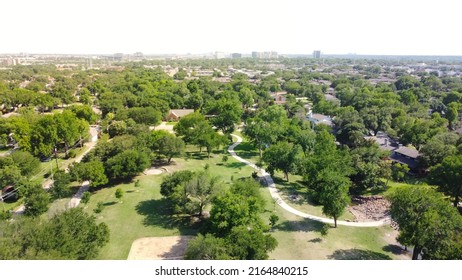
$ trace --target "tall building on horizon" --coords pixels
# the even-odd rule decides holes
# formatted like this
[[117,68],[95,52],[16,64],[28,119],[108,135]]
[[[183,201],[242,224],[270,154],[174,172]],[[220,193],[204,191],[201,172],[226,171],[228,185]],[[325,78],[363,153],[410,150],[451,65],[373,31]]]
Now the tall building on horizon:
[[320,50],[316,50],[314,51],[313,52],[313,58],[317,59],[321,58],[321,51]]

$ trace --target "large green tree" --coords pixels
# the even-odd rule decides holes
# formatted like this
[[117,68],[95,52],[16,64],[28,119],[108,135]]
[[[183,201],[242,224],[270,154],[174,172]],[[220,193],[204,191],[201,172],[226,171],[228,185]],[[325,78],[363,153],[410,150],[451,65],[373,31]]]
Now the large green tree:
[[287,181],[289,181],[289,173],[292,173],[296,171],[298,166],[301,159],[300,157],[301,151],[300,146],[291,143],[285,142],[279,142],[272,145],[267,149],[265,151],[263,155],[263,159],[268,165],[268,169],[271,174],[275,170],[281,170],[284,174]]
[[109,240],[109,230],[106,224],[103,223],[97,224],[95,218],[84,212],[82,208],[72,208],[56,215],[49,221],[39,219],[21,218],[14,223],[4,222],[0,222],[0,231],[4,234],[0,240],[0,259],[9,260],[44,260],[48,259],[55,260],[63,259],[74,260],[84,260],[96,258],[100,250]]
[[347,176],[343,176],[337,173],[329,171],[325,171],[320,174],[319,189],[319,201],[322,205],[322,212],[326,215],[332,217],[334,220],[334,226],[337,227],[337,220],[340,215],[344,212],[346,208],[349,204],[350,200],[348,193],[351,183]]
[[446,158],[439,164],[430,169],[430,182],[439,186],[444,192],[453,197],[453,203],[456,208],[459,203],[462,192],[462,155],[458,155],[456,156],[450,156]]
[[414,246],[412,259],[418,259],[420,255],[424,259],[462,259],[462,251],[457,251],[460,247],[462,239],[459,233],[462,229],[462,219],[458,211],[454,208],[437,192],[430,187],[420,186],[410,186],[412,187],[399,188],[390,195],[391,207],[390,209],[392,217],[399,225],[399,235],[397,239],[401,244],[408,246]]

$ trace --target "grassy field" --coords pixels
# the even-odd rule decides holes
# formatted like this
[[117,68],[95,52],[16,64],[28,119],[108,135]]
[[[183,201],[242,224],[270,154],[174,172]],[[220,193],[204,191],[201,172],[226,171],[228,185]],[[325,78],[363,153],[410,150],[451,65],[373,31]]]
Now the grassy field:
[[[160,194],[160,184],[165,174],[148,176],[142,175],[134,179],[140,179],[140,187],[134,188],[134,182],[122,184],[108,188],[104,188],[93,192],[88,205],[80,205],[89,213],[94,214],[99,222],[104,222],[110,227],[110,241],[101,251],[99,259],[126,259],[133,241],[142,237],[185,235],[195,234],[199,225],[191,223],[189,217],[173,217],[165,211],[166,203]],[[231,181],[243,177],[249,177],[253,170],[230,157],[226,163],[222,162],[223,154],[212,154],[209,159],[205,153],[198,154],[194,147],[188,147],[189,153],[188,159],[175,159],[173,164],[165,166],[169,173],[179,170],[201,170],[207,165],[211,174],[220,176],[224,185],[229,185]],[[46,215],[50,216],[57,211],[66,209],[69,199],[62,199],[54,202]],[[115,197],[115,191],[119,187],[125,192],[122,198],[119,202]],[[93,213],[99,201],[105,206],[101,213]]]
[[274,251],[270,253],[270,259],[302,259],[319,260],[334,259],[339,260],[354,259],[358,260],[363,259],[372,260],[379,259],[383,260],[390,259],[409,259],[410,255],[402,250],[401,246],[396,243],[395,238],[397,232],[388,226],[372,228],[361,228],[341,226],[337,228],[329,227],[327,236],[321,236],[321,230],[324,224],[319,222],[301,218],[285,211],[281,208],[271,202],[271,198],[268,191],[262,187],[262,193],[267,201],[267,210],[264,215],[267,220],[271,213],[276,213],[280,219],[271,233],[278,240],[278,246]]
[[[88,205],[81,205],[87,212],[96,216],[97,221],[106,223],[110,229],[110,241],[101,251],[98,259],[126,259],[133,241],[139,238],[148,237],[182,235],[195,235],[199,226],[186,217],[169,215],[165,210],[167,205],[160,194],[160,184],[165,173],[160,175],[142,175],[135,178],[140,180],[140,187],[135,188],[133,182],[121,184],[115,186],[94,191]],[[301,218],[286,212],[273,201],[267,189],[262,186],[261,191],[266,200],[266,211],[263,216],[267,221],[271,213],[275,213],[281,218],[271,233],[278,241],[279,245],[270,255],[271,259],[395,259],[407,258],[394,243],[395,232],[389,227],[373,228],[354,228],[341,226],[329,229],[327,236],[322,236],[320,232],[324,224]],[[195,147],[188,147],[188,156],[184,159],[174,159],[174,163],[166,167],[169,173],[183,169],[198,170],[202,169],[207,165],[210,172],[220,176],[224,185],[229,185],[231,181],[243,177],[249,177],[253,170],[229,156],[227,162],[222,161],[223,153],[212,154],[209,159],[205,153],[199,154]],[[47,215],[51,216],[54,212],[65,209],[69,199],[62,199],[54,202]],[[120,201],[116,199],[114,191],[120,187],[125,193]],[[93,213],[98,203],[102,202],[104,206],[102,213]],[[306,207],[306,211],[316,211],[320,209],[314,206],[314,210]],[[298,178],[292,175],[291,182],[296,182]],[[280,182],[281,187],[286,183]]]

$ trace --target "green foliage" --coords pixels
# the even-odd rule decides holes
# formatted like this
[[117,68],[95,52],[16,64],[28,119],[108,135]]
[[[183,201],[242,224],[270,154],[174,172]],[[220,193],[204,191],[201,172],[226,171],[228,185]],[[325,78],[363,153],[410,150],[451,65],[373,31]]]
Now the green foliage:
[[319,201],[323,206],[322,210],[323,214],[331,217],[334,219],[335,227],[337,227],[337,218],[344,212],[345,208],[349,205],[350,199],[348,194],[349,188],[351,184],[350,180],[346,176],[333,172],[325,171],[320,174],[319,189]]
[[84,120],[91,124],[93,124],[97,121],[98,117],[94,111],[93,110],[91,106],[87,105],[72,105],[74,106],[67,107],[66,110],[69,110],[73,112],[77,118]]
[[28,216],[36,217],[44,213],[48,210],[48,206],[50,201],[50,195],[39,185],[33,185],[28,188],[24,201],[25,210],[24,214]]
[[206,170],[194,173],[190,171],[185,170],[176,172],[164,178],[163,182],[161,184],[161,194],[166,197],[173,213],[178,213],[202,216],[204,209],[221,190],[221,185],[218,177],[212,177]]
[[117,188],[115,192],[115,196],[119,201],[123,196],[123,192],[121,188]]
[[85,204],[89,204],[87,203],[89,202],[91,197],[91,193],[87,191],[85,191],[82,195],[81,202]]
[[351,175],[354,171],[351,167],[351,157],[345,150],[337,149],[334,136],[325,130],[321,130],[317,135],[313,154],[307,160],[303,166],[302,172],[305,182],[307,182],[308,187],[313,193],[313,198],[316,202],[320,202],[321,186],[326,184],[326,174],[333,173],[337,176],[343,178]]
[[102,162],[96,160],[88,162],[81,162],[74,165],[71,169],[71,174],[77,181],[82,182],[88,180],[91,186],[96,187],[107,184],[108,183],[108,179],[105,173],[105,169]]
[[273,228],[279,220],[279,216],[278,216],[275,214],[271,214],[270,219],[269,217],[269,221],[271,228]]
[[53,178],[54,179],[53,186],[51,189],[51,191],[53,198],[62,198],[68,196],[69,194],[70,189],[69,188],[72,178],[71,174],[67,173],[62,170],[58,170],[58,171],[54,173]]
[[122,120],[120,121],[114,121],[116,120],[112,121],[108,128],[108,132],[110,137],[112,138],[113,137],[122,135],[126,134],[127,130],[127,124],[126,122]]
[[14,223],[4,223],[0,224],[0,230],[3,234],[3,238],[0,241],[0,258],[14,260],[31,260],[52,259],[57,260],[61,259],[76,260],[82,260],[93,259],[98,255],[99,251],[109,240],[109,231],[107,225],[103,223],[97,224],[94,217],[87,214],[80,208],[73,208],[56,215],[49,221],[43,221],[39,219],[20,219]]
[[392,171],[392,177],[394,181],[402,182],[405,180],[406,176],[410,170],[408,166],[405,164],[395,163],[397,164],[392,165],[391,169]]
[[104,207],[105,207],[103,202],[101,201],[100,200],[97,204],[96,208],[94,210],[95,213],[101,213],[103,211]]
[[268,165],[268,169],[271,174],[275,170],[279,170],[283,171],[287,181],[289,181],[289,173],[292,173],[296,171],[299,164],[300,164],[301,158],[300,156],[301,152],[300,146],[291,143],[285,142],[279,142],[272,145],[267,149],[265,151],[263,155],[263,159]]
[[196,238],[192,239],[188,244],[185,254],[185,260],[226,260],[231,259],[227,252],[228,248],[225,240],[224,239],[215,237],[211,234],[207,234],[205,235],[199,234]]
[[450,156],[444,159],[441,164],[439,164],[430,169],[430,173],[429,178],[431,183],[437,185],[447,194],[454,198],[453,202],[455,207],[457,207],[459,203],[462,192],[462,155],[455,156]]
[[174,157],[180,156],[184,152],[185,146],[183,140],[168,132],[163,130],[157,130],[152,132],[149,136],[148,145],[151,150],[156,153],[158,159],[164,157],[167,159],[167,163],[170,163],[171,159]]
[[412,186],[405,188],[400,188],[391,194],[389,198],[391,202],[391,214],[393,219],[398,223],[400,230],[397,240],[402,244],[408,246],[414,246],[413,259],[418,259],[419,255],[424,259],[460,259],[462,255],[456,251],[462,239],[459,233],[462,228],[462,218],[456,209],[449,204],[442,196],[430,187],[420,186]]
[[226,98],[220,98],[215,104],[213,111],[217,116],[212,119],[212,123],[219,129],[226,134],[232,133],[234,130],[234,126],[240,122],[243,111],[242,109],[242,105],[240,101],[236,99]]
[[264,201],[259,191],[260,185],[252,179],[248,179],[243,181],[234,181],[231,189],[222,195],[218,196],[214,201],[210,214],[209,224],[210,222],[210,231],[216,236],[223,237],[228,235],[234,227],[241,226],[249,226],[256,229],[266,229],[266,226],[259,216],[264,211]]
[[262,230],[258,228],[250,228],[250,229],[246,226],[239,226],[233,228],[230,234],[226,238],[228,242],[229,249],[229,254],[233,259],[242,260],[264,260],[268,259],[268,253],[276,248],[277,242],[275,238],[268,234],[264,234]]
[[108,177],[116,179],[125,179],[133,177],[137,175],[141,172],[145,170],[150,164],[150,160],[146,154],[136,150],[126,150],[114,156],[107,160],[105,164]]
[[16,151],[10,155],[11,159],[13,160],[13,164],[19,167],[23,176],[30,176],[35,173],[40,164],[39,160],[29,153],[30,152],[24,151]]

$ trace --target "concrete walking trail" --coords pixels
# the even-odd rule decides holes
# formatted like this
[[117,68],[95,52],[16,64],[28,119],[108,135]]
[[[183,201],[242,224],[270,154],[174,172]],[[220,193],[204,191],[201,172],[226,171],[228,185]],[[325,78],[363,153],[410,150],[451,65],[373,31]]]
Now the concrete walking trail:
[[[242,141],[242,138],[236,135],[231,134],[238,140],[230,146],[229,145],[228,151],[232,157],[239,161],[248,165],[261,173],[263,177],[266,181],[271,196],[277,203],[281,207],[285,210],[295,215],[313,220],[319,221],[325,223],[334,224],[334,220],[332,219],[320,217],[308,214],[295,209],[289,205],[282,199],[276,186],[271,176],[264,169],[260,168],[254,164],[238,156],[234,150]],[[366,222],[357,222],[343,221],[337,220],[337,224],[340,225],[358,227],[377,227],[386,225],[391,223],[391,218],[387,218],[378,221]]]

